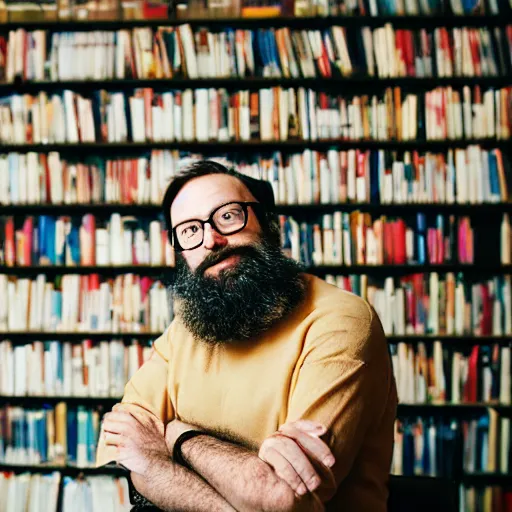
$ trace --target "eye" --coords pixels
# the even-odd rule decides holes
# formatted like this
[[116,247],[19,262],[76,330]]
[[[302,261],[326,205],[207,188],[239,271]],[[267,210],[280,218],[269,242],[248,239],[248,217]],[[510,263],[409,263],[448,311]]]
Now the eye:
[[181,230],[180,236],[187,237],[191,237],[195,235],[199,230],[199,227],[196,225],[192,225],[186,227]]
[[242,211],[238,208],[234,208],[230,210],[222,213],[221,218],[223,221],[227,221],[228,222],[237,220],[241,217]]

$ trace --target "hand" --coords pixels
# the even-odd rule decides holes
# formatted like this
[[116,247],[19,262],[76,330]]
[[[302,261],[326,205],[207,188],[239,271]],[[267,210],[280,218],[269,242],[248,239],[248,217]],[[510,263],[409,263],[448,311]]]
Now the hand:
[[259,457],[270,465],[278,476],[283,480],[300,496],[317,489],[322,481],[319,472],[326,476],[329,480],[333,480],[333,476],[329,468],[333,466],[335,461],[334,457],[326,443],[319,438],[326,433],[325,427],[316,422],[305,420],[300,420],[282,425],[279,430],[263,441],[259,451]]
[[116,461],[124,466],[129,470],[144,476],[148,469],[149,465],[158,460],[171,459],[165,442],[163,422],[149,414],[133,414],[119,406],[115,406],[112,412],[105,414],[103,421],[102,432],[106,445],[114,445],[117,449],[117,456]]
[[165,441],[169,452],[172,456],[174,445],[179,436],[184,432],[191,430],[198,430],[198,427],[175,419],[171,421],[166,425],[165,430]]

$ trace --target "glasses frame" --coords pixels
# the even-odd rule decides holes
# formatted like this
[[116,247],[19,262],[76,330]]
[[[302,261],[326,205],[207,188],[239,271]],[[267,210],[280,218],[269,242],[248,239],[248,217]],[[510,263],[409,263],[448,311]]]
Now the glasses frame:
[[[181,222],[172,228],[172,238],[171,242],[175,251],[182,252],[196,249],[202,245],[204,241],[204,226],[208,224],[218,233],[224,236],[230,236],[241,231],[246,227],[248,220],[248,207],[250,206],[255,210],[261,207],[261,203],[255,202],[231,201],[220,205],[214,209],[206,220],[198,219],[191,219]],[[245,217],[243,225],[234,231],[227,234],[221,232],[216,225],[213,219],[218,210],[230,204],[236,204],[241,206]],[[203,230],[203,236],[200,243],[192,247],[185,249],[182,247],[178,239],[177,230],[181,225],[189,223],[190,222],[199,222]]]

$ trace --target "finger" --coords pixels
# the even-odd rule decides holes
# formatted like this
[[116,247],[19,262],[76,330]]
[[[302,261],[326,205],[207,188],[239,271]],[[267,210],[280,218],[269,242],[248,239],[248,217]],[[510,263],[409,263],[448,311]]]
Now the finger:
[[120,446],[122,441],[122,437],[121,435],[109,432],[104,432],[103,437],[104,441],[107,446],[114,446],[118,447]]
[[314,435],[320,436],[326,433],[327,430],[325,426],[320,423],[316,421],[310,420],[298,420],[293,422],[288,422],[284,425],[289,425],[293,426],[298,429],[311,434]]
[[118,434],[127,435],[131,427],[124,422],[120,422],[106,419],[103,423],[103,431]]
[[320,478],[316,472],[308,457],[294,440],[282,435],[276,435],[269,439],[268,440],[270,446],[275,449],[288,461],[304,483],[310,492],[314,491],[320,485]]
[[290,424],[286,424],[281,427],[280,432],[296,441],[307,453],[309,455],[313,457],[318,461],[328,467],[332,467],[335,461],[334,457],[328,445],[318,437],[310,435],[294,427]]
[[261,450],[259,455],[261,459],[268,463],[274,470],[277,476],[283,480],[299,495],[304,495],[307,491],[307,487],[287,459],[280,454],[277,450],[269,446],[268,448]]
[[116,422],[132,424],[137,421],[134,416],[127,412],[119,411],[112,412],[106,413],[103,417],[104,421],[116,421]]

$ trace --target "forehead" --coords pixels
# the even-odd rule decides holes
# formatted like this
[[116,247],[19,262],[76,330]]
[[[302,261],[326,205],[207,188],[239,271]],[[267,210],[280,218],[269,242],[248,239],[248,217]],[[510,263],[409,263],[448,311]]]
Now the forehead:
[[222,204],[232,201],[254,201],[255,199],[251,193],[241,181],[232,176],[220,174],[213,174],[192,179],[184,185],[175,198],[171,206],[171,217],[173,226],[190,219],[196,218],[205,219],[210,215],[211,211]]

